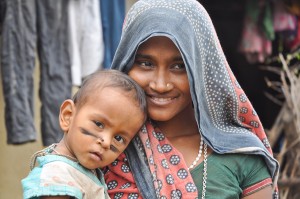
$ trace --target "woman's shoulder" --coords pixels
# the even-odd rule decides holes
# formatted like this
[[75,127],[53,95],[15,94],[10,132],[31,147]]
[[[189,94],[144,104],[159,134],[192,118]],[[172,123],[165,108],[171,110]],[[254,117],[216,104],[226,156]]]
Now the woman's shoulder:
[[[207,186],[208,194],[210,194],[211,198],[215,198],[216,194],[220,191],[220,189],[224,190],[223,197],[226,195],[226,198],[238,198],[240,194],[242,194],[243,190],[265,179],[270,178],[270,175],[262,157],[258,155],[238,154],[218,154],[214,152],[208,157],[207,162]],[[198,188],[202,188],[203,165],[202,163],[195,168],[195,169],[191,171],[194,181],[197,185]],[[199,179],[199,175],[201,176]]]
[[253,177],[258,176],[266,176],[266,177],[270,175],[266,164],[262,156],[258,155],[240,154],[221,154],[213,153],[208,163],[215,167],[215,169],[224,172],[226,172],[230,173],[240,180],[247,178],[251,176]]
[[[233,153],[219,154],[215,152],[213,152],[212,155],[212,157],[216,160],[222,159],[221,160],[226,162],[233,161],[240,161],[238,162],[245,161],[262,161],[263,159],[264,158],[260,155],[243,154],[241,153]],[[229,161],[226,161],[227,160]]]
[[240,167],[244,169],[248,167],[266,166],[262,156],[258,155],[243,154],[239,153],[222,154],[218,154],[214,152],[215,153],[212,153],[209,161],[216,162],[218,162],[219,165],[226,165],[231,167],[229,168],[235,168]]

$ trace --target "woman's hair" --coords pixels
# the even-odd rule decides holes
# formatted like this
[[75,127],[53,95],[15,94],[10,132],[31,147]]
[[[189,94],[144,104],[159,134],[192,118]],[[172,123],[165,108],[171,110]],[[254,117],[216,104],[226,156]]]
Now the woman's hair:
[[140,109],[146,116],[147,110],[146,97],[143,89],[132,79],[127,75],[119,71],[115,70],[99,70],[87,76],[84,80],[80,88],[75,94],[72,99],[77,107],[81,107],[87,100],[88,98],[96,92],[100,92],[103,89],[108,87],[117,88],[124,92],[137,103],[137,105]]

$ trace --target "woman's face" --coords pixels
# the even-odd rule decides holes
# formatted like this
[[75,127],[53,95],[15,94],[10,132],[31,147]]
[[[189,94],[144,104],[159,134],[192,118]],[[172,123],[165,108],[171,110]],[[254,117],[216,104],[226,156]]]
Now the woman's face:
[[148,112],[151,119],[158,121],[167,121],[177,116],[185,116],[181,114],[188,114],[193,113],[192,103],[186,69],[183,60],[179,51],[172,41],[166,37],[153,37],[141,44],[137,52],[134,64],[132,68],[129,72],[129,76],[131,77],[144,89],[147,96]]

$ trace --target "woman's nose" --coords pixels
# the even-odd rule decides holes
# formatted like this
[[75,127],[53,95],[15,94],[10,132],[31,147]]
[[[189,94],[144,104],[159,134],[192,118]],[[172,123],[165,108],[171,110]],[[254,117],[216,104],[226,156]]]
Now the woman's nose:
[[169,77],[168,79],[165,75],[161,74],[157,74],[156,77],[153,78],[149,83],[149,87],[153,90],[157,92],[162,93],[167,92],[173,89],[174,87],[173,83],[171,81],[170,83]]

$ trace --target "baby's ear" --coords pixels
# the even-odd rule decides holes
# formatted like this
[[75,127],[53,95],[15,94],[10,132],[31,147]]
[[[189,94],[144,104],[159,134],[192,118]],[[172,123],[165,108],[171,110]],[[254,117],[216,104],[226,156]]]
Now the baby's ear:
[[61,128],[63,131],[64,132],[68,132],[69,129],[72,122],[72,119],[75,113],[75,105],[73,101],[69,99],[63,102],[60,108],[59,120]]

